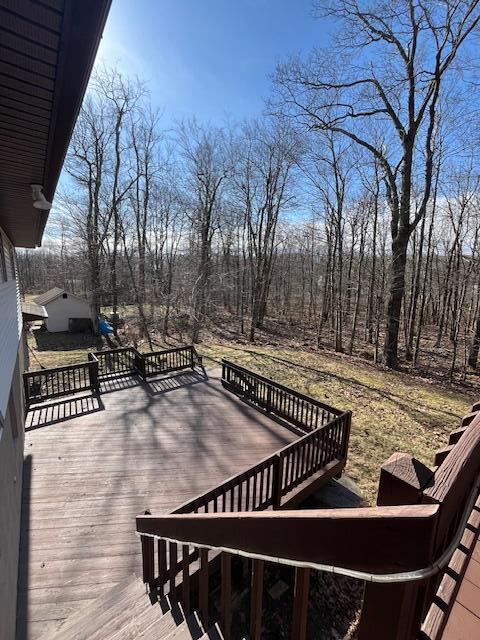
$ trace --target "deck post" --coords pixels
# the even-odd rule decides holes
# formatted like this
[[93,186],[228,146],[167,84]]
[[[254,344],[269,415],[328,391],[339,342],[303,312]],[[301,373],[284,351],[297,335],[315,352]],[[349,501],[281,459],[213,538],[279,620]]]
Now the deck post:
[[[369,640],[380,637],[384,640],[414,640],[419,633],[423,612],[426,584],[420,581],[407,583],[367,583],[358,632],[358,640]],[[420,503],[422,490],[433,476],[433,471],[408,454],[395,453],[381,468],[377,500],[377,506],[394,506]],[[413,538],[410,543],[414,552],[416,542]],[[425,557],[425,567],[433,558]],[[432,525],[432,542],[435,530]]]
[[23,374],[24,396],[25,407],[26,411],[28,411],[30,403],[30,380],[29,376],[25,373]]
[[153,586],[154,582],[154,539],[149,536],[141,536],[142,556],[143,582],[151,587]]
[[134,353],[135,355],[135,359],[134,361],[135,365],[135,369],[142,379],[144,381],[146,380],[146,376],[145,361],[142,353],[135,349]]
[[94,357],[90,358],[91,354],[88,354],[89,360],[89,370],[90,384],[92,388],[96,393],[100,393],[99,372],[99,365],[98,360],[94,359]]
[[309,598],[310,568],[296,568],[295,573],[294,601],[293,610],[292,633],[292,640],[305,640],[307,629],[308,610]]

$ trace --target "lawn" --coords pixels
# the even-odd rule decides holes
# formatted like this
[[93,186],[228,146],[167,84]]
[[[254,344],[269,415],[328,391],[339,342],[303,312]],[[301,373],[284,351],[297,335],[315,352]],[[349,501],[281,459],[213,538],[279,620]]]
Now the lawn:
[[[412,454],[426,464],[431,464],[435,450],[446,445],[449,432],[458,426],[460,418],[466,413],[476,397],[472,388],[444,385],[408,374],[384,370],[362,360],[327,352],[319,353],[275,346],[240,346],[213,341],[200,344],[198,350],[204,357],[206,367],[217,366],[223,356],[338,408],[352,410],[353,416],[347,473],[358,485],[368,502],[374,503],[380,466],[395,450]],[[60,366],[64,364],[85,361],[87,350],[96,350],[104,344],[105,339],[77,334],[55,334],[34,332],[29,334],[28,340],[31,351],[31,369]]]
[[469,409],[475,398],[471,390],[444,386],[405,374],[380,369],[363,361],[328,353],[314,353],[275,347],[241,348],[213,344],[203,345],[199,350],[206,358],[207,367],[211,358],[218,362],[222,356],[231,359],[280,382],[339,408],[353,410],[352,429],[348,458],[347,473],[355,481],[368,501],[374,504],[380,465],[396,451],[409,453],[428,465],[432,464],[433,455],[436,449],[446,446],[449,432],[458,426],[460,419]]
[[30,366],[30,370],[36,370],[42,367],[47,368],[59,367],[63,365],[77,363],[87,361],[87,351],[95,351],[102,348],[109,348],[106,343],[104,338],[87,334],[62,332],[56,333],[52,333],[42,330],[28,331],[27,338],[29,350]]

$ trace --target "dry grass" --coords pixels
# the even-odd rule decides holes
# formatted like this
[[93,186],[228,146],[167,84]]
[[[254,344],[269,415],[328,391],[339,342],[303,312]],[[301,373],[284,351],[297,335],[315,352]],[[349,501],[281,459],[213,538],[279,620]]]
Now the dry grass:
[[87,361],[87,351],[95,351],[102,347],[105,343],[103,338],[86,334],[73,334],[67,332],[51,333],[41,330],[29,331],[27,338],[29,348],[30,364],[30,370],[36,370],[42,367],[49,368]]
[[[374,503],[380,466],[394,451],[403,451],[411,454],[427,464],[431,463],[434,452],[446,444],[449,432],[458,426],[459,421],[476,398],[472,389],[443,385],[405,373],[387,371],[359,359],[324,352],[318,353],[291,347],[235,345],[212,340],[201,345],[197,350],[206,357],[205,364],[211,366],[219,363],[221,357],[226,357],[292,387],[339,408],[353,410],[353,420],[347,473],[354,479],[369,502]],[[35,333],[29,335],[29,345],[43,367],[53,367],[86,360],[86,351],[99,349],[105,339],[77,334]],[[31,356],[31,369],[39,369],[39,364]]]
[[393,452],[400,451],[409,453],[427,464],[431,464],[435,450],[445,446],[450,431],[457,427],[460,419],[468,410],[475,398],[471,391],[449,388],[409,375],[380,369],[363,361],[331,354],[318,354],[296,350],[267,347],[254,348],[203,344],[199,350],[205,356],[218,360],[222,355],[287,385],[339,408],[352,410],[353,418],[347,472],[356,482],[369,502],[374,504],[380,466]]

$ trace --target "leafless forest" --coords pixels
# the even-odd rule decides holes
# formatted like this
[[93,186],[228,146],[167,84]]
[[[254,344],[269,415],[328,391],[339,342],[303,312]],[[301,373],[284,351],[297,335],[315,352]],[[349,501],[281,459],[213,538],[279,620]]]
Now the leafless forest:
[[147,85],[108,68],[97,72],[83,106],[66,161],[67,178],[57,199],[49,240],[41,250],[23,252],[19,257],[24,291],[33,293],[57,285],[92,297],[96,307],[122,314],[125,304],[137,310],[137,337],[147,341],[172,336],[197,342],[212,331],[231,340],[295,342],[311,349],[327,348],[372,359],[389,367],[410,367],[458,381],[476,368],[480,341],[480,271],[479,82],[477,73],[480,11],[478,1],[372,1],[340,0],[314,3],[314,20],[328,14],[337,27],[328,49],[313,50],[308,57],[287,59],[273,71],[271,96],[258,119],[218,127],[193,118],[166,129],[160,112],[152,108]]

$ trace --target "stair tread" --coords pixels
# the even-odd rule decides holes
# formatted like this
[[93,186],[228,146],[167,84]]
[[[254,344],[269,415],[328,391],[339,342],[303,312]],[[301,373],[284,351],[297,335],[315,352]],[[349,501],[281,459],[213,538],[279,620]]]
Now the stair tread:
[[[182,609],[177,604],[170,610],[170,604],[167,598],[162,598],[160,602],[156,602],[135,616],[120,629],[119,629],[112,635],[108,635],[104,640],[136,640],[143,638],[155,637],[156,639],[165,637],[180,624],[185,620]],[[154,636],[150,635],[154,632]]]
[[164,640],[199,640],[204,634],[204,630],[196,612],[194,612],[181,624],[168,635]]

